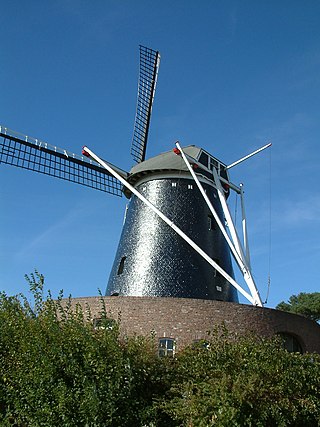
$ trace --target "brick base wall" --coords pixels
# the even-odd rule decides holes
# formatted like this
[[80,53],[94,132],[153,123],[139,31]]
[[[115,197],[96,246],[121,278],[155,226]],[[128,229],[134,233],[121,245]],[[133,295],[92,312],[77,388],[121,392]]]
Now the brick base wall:
[[[268,308],[264,308],[228,302],[184,298],[138,297],[128,297],[115,296],[111,297],[103,297],[110,316],[116,319],[121,318],[120,329],[123,334],[130,335],[134,334],[147,335],[154,331],[157,338],[166,337],[176,339],[177,351],[195,340],[208,338],[207,332],[224,323],[229,331],[244,334],[250,331],[262,336],[270,337],[280,332],[292,334],[298,339],[304,351],[320,353],[320,325],[313,321],[302,316]],[[87,305],[90,306],[92,317],[97,319],[101,310],[101,297],[85,297],[83,298],[73,298],[72,303],[81,305],[85,311]]]

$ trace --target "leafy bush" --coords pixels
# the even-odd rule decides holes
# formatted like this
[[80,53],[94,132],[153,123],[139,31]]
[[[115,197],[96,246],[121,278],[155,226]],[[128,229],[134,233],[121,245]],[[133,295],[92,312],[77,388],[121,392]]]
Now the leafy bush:
[[223,327],[212,332],[210,341],[185,349],[174,358],[157,358],[154,337],[121,337],[119,330],[119,322],[110,322],[107,308],[101,298],[101,323],[99,329],[93,326],[89,309],[84,313],[79,305],[72,309],[71,299],[66,305],[62,300],[62,294],[54,301],[50,295],[43,299],[44,277],[37,272],[27,277],[33,297],[32,305],[21,295],[11,297],[0,293],[0,426],[52,427],[143,426],[314,426],[320,425],[320,355],[300,355],[286,352],[277,340],[265,340],[254,337],[231,337]]
[[[83,313],[81,306],[71,309],[71,302],[66,305],[61,302],[61,294],[56,302],[49,296],[43,300],[43,277],[37,272],[28,279],[34,299],[33,308],[23,296],[8,297],[3,292],[0,296],[0,381],[1,425],[44,426],[129,426],[138,425],[143,417],[145,409],[152,404],[153,390],[161,389],[162,374],[160,375],[163,363],[155,356],[153,340],[139,337],[121,340],[119,334],[119,326],[116,322],[112,328],[95,328],[88,318],[91,313]],[[102,303],[101,310],[102,321],[108,321],[106,309]]]
[[189,348],[179,355],[175,369],[176,375],[175,381],[170,390],[157,404],[158,408],[177,421],[176,425],[193,426],[313,426],[320,425],[320,355],[305,355],[290,353],[283,349],[280,341],[263,339],[255,337],[231,337],[227,331],[213,333],[209,343],[200,344],[195,348]]

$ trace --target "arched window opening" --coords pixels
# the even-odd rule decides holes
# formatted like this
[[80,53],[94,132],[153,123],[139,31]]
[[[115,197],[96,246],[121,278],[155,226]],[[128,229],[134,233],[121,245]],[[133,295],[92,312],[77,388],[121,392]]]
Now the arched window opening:
[[281,332],[277,335],[279,335],[283,342],[283,347],[289,352],[303,353],[303,350],[301,345],[298,339],[293,335],[289,333]]

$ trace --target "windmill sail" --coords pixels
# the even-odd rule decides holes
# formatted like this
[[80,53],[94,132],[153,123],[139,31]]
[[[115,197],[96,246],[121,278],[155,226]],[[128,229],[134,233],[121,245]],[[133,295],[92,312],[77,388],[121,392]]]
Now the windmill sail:
[[[65,150],[26,136],[21,135],[0,126],[0,164],[2,163],[11,165],[37,172],[76,183],[102,191],[118,196],[122,196],[122,184],[112,176],[103,168],[93,161]],[[125,176],[126,172],[120,171]]]
[[152,106],[156,87],[157,77],[160,61],[160,53],[152,49],[142,46],[140,46],[140,66],[138,90],[136,113],[131,150],[131,154],[136,162],[138,163],[145,160],[148,135]]

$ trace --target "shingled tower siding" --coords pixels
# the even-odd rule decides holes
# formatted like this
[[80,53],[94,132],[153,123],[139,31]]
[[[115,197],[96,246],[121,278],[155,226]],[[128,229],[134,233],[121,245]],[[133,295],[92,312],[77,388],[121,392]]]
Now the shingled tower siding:
[[[130,202],[124,226],[105,295],[174,297],[185,298],[195,298],[238,302],[237,294],[233,287],[210,265],[148,207],[134,195]],[[162,212],[169,218],[213,259],[233,277],[233,271],[228,247],[203,198],[193,179],[181,178],[177,175],[168,177],[151,177],[145,182],[138,184],[136,188]],[[219,215],[220,219],[224,223],[223,215],[216,189],[208,184],[202,184],[209,198]]]

